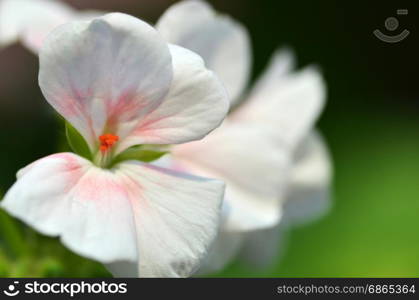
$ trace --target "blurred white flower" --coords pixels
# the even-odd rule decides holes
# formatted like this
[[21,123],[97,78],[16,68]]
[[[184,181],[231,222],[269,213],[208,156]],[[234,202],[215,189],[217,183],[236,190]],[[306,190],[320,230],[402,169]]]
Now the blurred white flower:
[[219,271],[241,250],[250,259],[272,258],[278,251],[279,232],[287,224],[312,218],[323,213],[329,202],[330,160],[322,139],[312,128],[323,108],[325,99],[325,86],[322,76],[316,68],[309,67],[295,73],[293,54],[288,50],[277,51],[267,69],[249,93],[242,97],[250,73],[251,55],[248,34],[242,25],[228,17],[217,13],[205,2],[191,0],[178,3],[169,8],[157,23],[157,28],[167,40],[199,53],[204,59],[208,68],[214,71],[221,78],[230,94],[233,105],[237,106],[230,114],[222,126],[204,140],[174,147],[170,161],[166,158],[158,163],[180,170],[222,179],[227,183],[223,219],[218,238],[201,272]]
[[[122,276],[163,277],[189,276],[198,267],[218,229],[220,209],[225,185],[220,181],[187,175],[134,160],[136,151],[132,145],[185,143],[202,138],[221,123],[228,110],[229,104],[224,88],[212,73],[206,69],[201,58],[189,50],[166,43],[155,29],[139,19],[120,13],[114,13],[89,21],[71,22],[61,26],[48,35],[40,52],[39,84],[46,99],[61,115],[77,129],[84,138],[91,161],[73,153],[59,153],[40,159],[19,171],[16,182],[7,193],[1,205],[6,211],[48,236],[59,236],[64,244],[76,253],[109,265],[109,269]],[[121,267],[131,262],[131,268],[120,273]]]
[[5,47],[19,41],[26,47],[36,54],[37,54],[46,36],[56,27],[70,21],[79,20],[86,20],[94,18],[104,14],[104,12],[87,10],[83,11],[77,11],[62,1],[54,0],[0,0],[0,47]]

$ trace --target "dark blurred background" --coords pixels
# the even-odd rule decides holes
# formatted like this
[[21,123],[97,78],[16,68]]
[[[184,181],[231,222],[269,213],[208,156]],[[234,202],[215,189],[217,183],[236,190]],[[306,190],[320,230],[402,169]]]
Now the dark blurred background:
[[[248,29],[252,39],[254,59],[253,79],[261,73],[274,50],[282,46],[290,46],[297,54],[299,66],[315,63],[322,68],[328,87],[328,100],[326,108],[319,122],[319,127],[325,137],[334,161],[335,172],[332,210],[327,216],[311,224],[290,230],[282,256],[267,270],[259,270],[236,262],[219,276],[322,276],[326,277],[371,276],[419,276],[419,92],[418,59],[419,51],[418,34],[419,4],[415,1],[268,1],[220,0],[210,2],[220,11],[240,20]],[[54,152],[63,134],[61,126],[41,95],[37,82],[38,63],[36,56],[18,44],[0,51],[0,144],[0,191],[5,191],[13,183],[15,171],[34,160]],[[75,8],[126,12],[154,23],[168,6],[176,1],[154,0],[67,0]],[[378,40],[372,33],[376,28],[389,35],[396,35],[406,28],[411,34],[400,43],[390,44]],[[399,19],[399,27],[392,33],[385,28],[384,22],[389,16]],[[63,276],[73,276],[68,269],[57,267]],[[396,9],[408,9],[408,15],[396,16]],[[86,264],[90,263],[73,255],[74,259]],[[97,273],[80,273],[88,277]],[[52,262],[53,267],[60,262]],[[49,255],[47,249],[43,255]]]

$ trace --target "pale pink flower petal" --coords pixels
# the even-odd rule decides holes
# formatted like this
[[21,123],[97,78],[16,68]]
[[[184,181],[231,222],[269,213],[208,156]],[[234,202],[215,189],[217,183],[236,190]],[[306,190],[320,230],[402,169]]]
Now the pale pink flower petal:
[[218,219],[224,187],[223,183],[213,180],[184,175],[142,163],[131,161],[124,162],[109,170],[99,169],[86,160],[70,153],[62,153],[49,156],[33,163],[20,172],[18,180],[8,192],[1,204],[4,209],[46,235],[59,236],[64,244],[78,254],[106,263],[122,262],[126,264],[137,262],[136,268],[123,276],[136,275],[143,277],[186,277],[195,272],[206,253],[217,231]]
[[109,133],[119,135],[121,139],[127,136],[139,120],[160,105],[170,88],[173,73],[170,53],[167,44],[151,26],[140,20],[130,16],[118,13],[113,13],[90,21],[81,21],[68,23],[59,27],[50,34],[44,44],[40,53],[40,68],[39,81],[42,91],[48,102],[76,128],[85,138],[93,150],[99,135],[104,133],[105,128]]
[[52,155],[36,161],[19,172],[17,181],[7,193],[1,203],[2,207],[12,215],[20,219],[40,232],[52,236],[60,236],[63,243],[72,250],[79,254],[99,261],[108,262],[117,259],[136,260],[138,253],[135,243],[136,237],[134,215],[128,194],[117,177],[109,171],[105,171],[95,167],[88,161],[72,153],[62,153]]

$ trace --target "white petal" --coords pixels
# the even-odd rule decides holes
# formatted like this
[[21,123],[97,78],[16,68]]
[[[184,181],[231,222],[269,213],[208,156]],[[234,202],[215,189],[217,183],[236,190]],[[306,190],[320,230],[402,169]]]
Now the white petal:
[[124,141],[118,146],[125,148],[137,144],[169,144],[189,142],[193,140],[200,139],[215,128],[219,126],[228,111],[229,103],[227,95],[222,85],[213,73],[205,68],[204,63],[200,57],[194,53],[188,50],[178,46],[171,45],[170,50],[172,55],[174,75],[171,88],[165,100],[157,109],[140,121],[134,132]]
[[[198,270],[193,276],[196,277],[213,273],[218,272],[225,268],[230,263],[231,263],[239,252],[245,235],[241,232],[229,232],[222,230],[223,224],[226,214],[221,221],[221,226],[216,238],[211,245],[207,254],[203,260]],[[106,265],[107,269],[116,277],[138,277],[138,263],[124,262],[117,262]]]
[[290,186],[284,209],[284,222],[294,224],[302,224],[313,220],[325,214],[330,208],[330,189],[332,173],[331,160],[323,140],[319,133],[313,131],[301,144],[297,149],[296,153],[291,177]]
[[51,156],[37,161],[20,172],[18,180],[6,195],[2,205],[7,211],[47,235],[60,236],[64,244],[77,253],[104,263],[111,263],[115,268],[116,262],[123,262],[127,267],[133,262],[138,262],[137,267],[125,269],[123,276],[138,275],[142,277],[186,277],[195,272],[205,255],[218,230],[219,213],[225,185],[218,181],[185,175],[133,161],[125,162],[110,170],[98,169],[85,160],[73,154],[65,153]]
[[248,34],[245,28],[240,24],[227,16],[217,14],[210,5],[202,1],[182,1],[182,2],[172,5],[163,15],[159,20],[156,27],[169,42],[176,44],[189,49],[201,55],[209,68],[217,74],[225,85],[230,95],[230,99],[233,103],[237,101],[245,88],[249,78],[251,63],[251,49]]
[[218,181],[184,175],[171,171],[134,162],[125,162],[118,168],[132,180],[132,184],[137,185],[140,195],[138,201],[132,201],[137,229],[137,237],[139,253],[139,264],[138,269],[140,277],[186,277],[195,272],[208,250],[210,244],[215,237],[218,227],[221,203],[224,191],[224,184]]
[[163,100],[169,90],[172,78],[172,69],[171,56],[167,45],[153,28],[139,19],[120,13],[114,13],[89,21],[80,21],[68,23],[57,28],[46,39],[40,53],[40,67],[39,82],[43,93],[47,100],[53,107],[79,130],[93,149],[97,140],[97,136],[103,133],[104,127],[111,133],[119,135],[122,140],[136,124],[138,120],[156,108]]
[[58,1],[44,0],[2,0],[0,3],[0,45],[6,46],[19,40],[26,46],[35,53],[37,53],[43,41],[48,33],[57,26],[69,21],[73,18],[74,10],[70,7],[63,3]]
[[254,124],[238,124],[226,123],[215,131],[204,140],[174,147],[173,152],[175,160],[187,170],[197,174],[219,178],[227,183],[226,200],[231,208],[231,213],[225,229],[232,231],[253,230],[268,227],[278,223],[281,215],[280,202],[286,187],[290,161],[289,149],[284,148],[276,142],[269,131]]
[[134,216],[126,191],[121,188],[111,172],[98,169],[86,160],[71,153],[60,153],[43,158],[30,165],[19,172],[17,181],[7,193],[0,205],[7,211],[42,233],[51,236],[60,236],[62,241],[68,248],[81,255],[103,262],[110,262],[116,260],[136,260],[138,256],[136,244],[136,236]]
[[318,117],[324,106],[326,89],[322,76],[316,68],[308,67],[303,70],[296,72],[287,76],[279,75],[276,79],[272,78],[268,80],[266,85],[258,87],[244,104],[235,111],[232,118],[238,121],[249,122],[255,122],[262,124],[269,128],[274,128],[278,132],[277,136],[291,148],[296,147],[301,141],[310,131]]

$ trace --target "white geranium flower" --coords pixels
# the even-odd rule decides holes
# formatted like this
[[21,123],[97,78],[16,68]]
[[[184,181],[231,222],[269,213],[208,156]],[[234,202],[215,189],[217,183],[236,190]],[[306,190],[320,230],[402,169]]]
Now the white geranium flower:
[[[218,181],[187,175],[135,160],[123,160],[136,153],[133,145],[185,143],[202,138],[221,123],[228,110],[229,104],[224,88],[212,73],[206,69],[202,59],[191,51],[166,43],[155,29],[139,19],[120,13],[113,13],[90,21],[70,22],[55,29],[46,39],[40,52],[39,84],[46,99],[59,113],[79,131],[86,141],[92,157],[91,161],[72,153],[59,153],[40,159],[19,171],[16,182],[7,193],[1,205],[8,212],[46,235],[59,236],[64,244],[76,253],[106,264],[117,274],[124,276],[159,277],[189,276],[198,267],[217,231],[219,220],[219,209],[223,198],[224,184]],[[130,270],[119,273],[120,265],[137,262]]]
[[26,47],[34,53],[37,54],[44,40],[48,33],[58,26],[73,20],[92,19],[104,14],[104,12],[96,11],[78,11],[63,2],[54,0],[0,0],[0,47],[4,47],[19,41]]
[[277,249],[274,243],[278,240],[278,230],[282,230],[283,224],[312,217],[327,206],[330,175],[329,157],[321,138],[312,128],[322,110],[325,99],[325,86],[322,76],[315,67],[309,67],[293,73],[294,59],[290,50],[277,51],[268,68],[249,93],[243,97],[250,69],[250,45],[248,35],[243,26],[226,16],[217,14],[205,1],[183,1],[170,7],[157,23],[157,29],[171,42],[195,51],[203,57],[208,67],[217,73],[230,93],[232,104],[238,104],[237,108],[232,111],[222,126],[204,140],[174,147],[169,164],[174,168],[223,179],[227,184],[224,209],[224,218],[217,241],[213,246],[208,262],[203,271],[218,271],[243,247],[245,253],[252,253],[259,257],[263,255],[263,248]]

